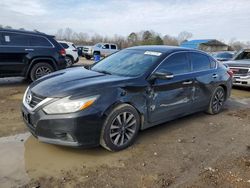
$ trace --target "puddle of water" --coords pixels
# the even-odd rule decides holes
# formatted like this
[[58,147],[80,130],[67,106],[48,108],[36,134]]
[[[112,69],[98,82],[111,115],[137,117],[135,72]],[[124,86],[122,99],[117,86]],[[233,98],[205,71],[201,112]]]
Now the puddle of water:
[[0,187],[12,187],[19,186],[25,184],[32,179],[44,176],[60,177],[62,170],[74,170],[74,168],[91,167],[95,167],[99,166],[106,165],[113,167],[123,167],[124,164],[120,162],[132,156],[130,149],[120,152],[114,153],[107,151],[101,147],[92,149],[82,149],[63,147],[42,143],[40,142],[28,133],[17,135],[16,136],[6,137],[0,138]]
[[107,151],[101,147],[92,149],[84,149],[70,148],[52,145],[38,142],[34,137],[30,137],[25,144],[25,162],[26,160],[25,166],[28,173],[34,177],[38,177],[41,175],[49,175],[53,176],[56,174],[60,173],[61,170],[72,170],[73,167],[84,167],[82,166],[90,167],[94,167],[103,165],[114,166],[121,166],[120,160],[124,160],[130,156],[129,152],[124,152],[114,153]]
[[0,187],[10,187],[23,185],[29,181],[29,178],[25,171],[24,150],[24,144],[23,142],[31,135],[28,133],[24,133],[26,134],[21,134],[16,136],[4,137],[0,138],[0,157],[1,155],[0,162]]

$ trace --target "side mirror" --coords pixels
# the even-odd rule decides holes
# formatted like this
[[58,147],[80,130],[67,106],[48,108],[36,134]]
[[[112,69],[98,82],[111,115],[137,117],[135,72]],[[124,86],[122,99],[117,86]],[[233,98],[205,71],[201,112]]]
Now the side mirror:
[[160,79],[165,80],[174,78],[174,77],[173,73],[169,72],[158,71],[152,74],[154,75],[150,76],[154,79]]

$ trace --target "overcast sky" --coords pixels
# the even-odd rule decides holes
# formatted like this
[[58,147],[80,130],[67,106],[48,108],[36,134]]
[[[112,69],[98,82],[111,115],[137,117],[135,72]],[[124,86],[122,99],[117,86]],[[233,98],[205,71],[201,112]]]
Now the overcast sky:
[[199,39],[204,38],[211,38],[222,39],[226,41],[232,38],[236,38],[239,40],[250,41],[250,0],[153,0],[61,0],[0,0],[0,25],[9,25],[15,28],[25,28],[29,30],[35,29],[50,34],[55,34],[58,29],[68,27],[78,32],[85,32],[91,34],[96,33],[109,36],[115,34],[126,36],[133,31],[149,30],[153,30],[163,35],[168,34],[175,36],[180,32],[185,30],[193,33],[193,38]]

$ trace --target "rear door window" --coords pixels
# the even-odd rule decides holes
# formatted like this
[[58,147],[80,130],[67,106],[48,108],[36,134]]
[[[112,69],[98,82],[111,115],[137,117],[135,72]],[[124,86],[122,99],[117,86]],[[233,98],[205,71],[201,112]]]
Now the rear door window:
[[109,44],[105,44],[104,47],[104,49],[110,49],[110,48]]
[[214,60],[214,59],[210,57],[210,68],[212,69],[216,68],[217,64],[216,60]]
[[15,33],[9,33],[5,32],[7,33],[3,33],[3,41],[5,45],[14,46],[29,46],[29,37],[27,35]]
[[209,57],[200,53],[196,53],[192,52],[191,54],[190,52],[190,58],[192,63],[192,67],[193,71],[203,71],[211,69],[211,65]]
[[3,36],[1,32],[0,33],[0,45],[3,45]]
[[116,49],[116,45],[111,45],[111,49]]
[[178,53],[174,54],[168,58],[162,63],[158,69],[159,71],[164,70],[165,72],[169,72],[174,74],[174,75],[187,73],[191,71],[191,69],[190,64],[188,60],[187,55],[185,52],[181,52],[183,53]]
[[33,35],[29,36],[29,37],[30,46],[37,47],[35,46],[40,47],[52,47],[52,45],[46,38],[38,36],[31,36]]

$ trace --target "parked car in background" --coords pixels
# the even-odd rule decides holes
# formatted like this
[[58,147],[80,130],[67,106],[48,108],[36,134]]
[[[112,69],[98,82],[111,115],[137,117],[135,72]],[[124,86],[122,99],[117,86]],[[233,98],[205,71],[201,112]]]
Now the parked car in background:
[[99,43],[95,45],[91,47],[91,46],[88,47],[86,46],[83,51],[84,55],[86,58],[87,59],[91,59],[96,53],[96,55],[100,55],[101,57],[105,57],[114,53],[118,51],[118,48],[116,44],[104,43]]
[[245,49],[243,50],[242,50],[234,57],[232,61],[229,61],[225,63],[233,72],[234,74],[234,80],[233,85],[248,87],[250,87],[250,49]]
[[78,62],[79,60],[78,51],[76,47],[73,43],[65,41],[58,41],[66,51],[66,55],[65,59],[67,63],[67,67],[71,67],[73,64]]
[[57,70],[63,69],[66,67],[65,58],[65,51],[62,47],[54,38],[54,37],[43,33],[17,30],[9,29],[0,29],[0,77],[10,77],[19,76],[31,79],[33,81],[41,77]]
[[[105,58],[97,63],[88,70],[81,67],[77,67],[58,72],[43,78],[29,86],[25,93],[23,100],[22,112],[25,123],[29,129],[40,141],[55,144],[70,146],[83,146],[88,147],[101,145],[109,150],[118,151],[126,148],[134,142],[139,131],[159,124],[168,121],[200,111],[205,111],[211,114],[217,114],[221,111],[225,102],[230,95],[232,84],[232,75],[224,65],[218,62],[212,57],[201,51],[177,47],[162,46],[138,46],[122,50]],[[37,95],[40,100],[35,100]]]
[[213,56],[216,60],[221,61],[227,61],[232,60],[235,54],[235,52],[229,51],[223,51],[221,52],[217,52],[213,53]]

